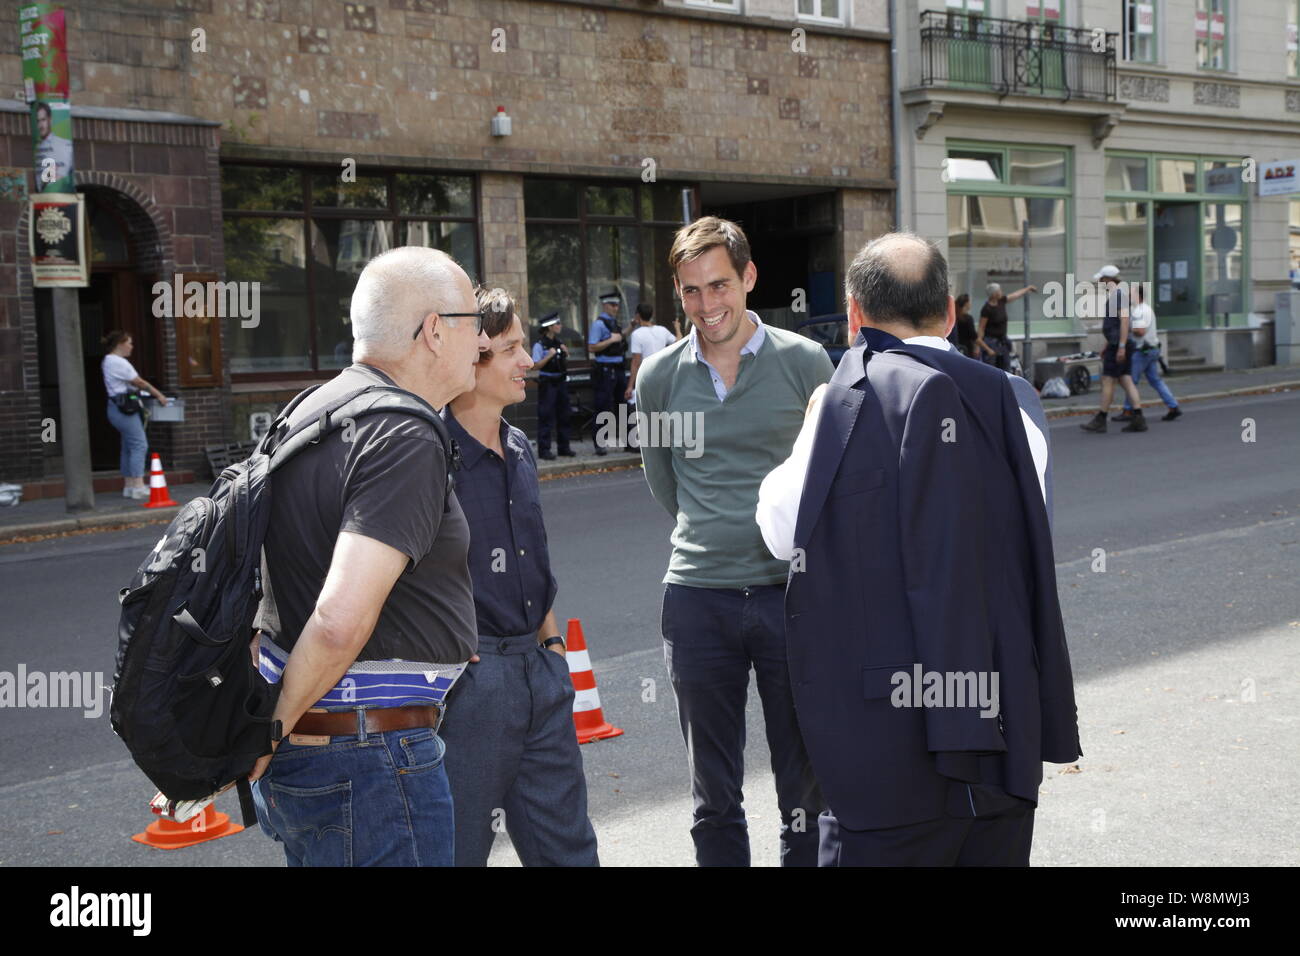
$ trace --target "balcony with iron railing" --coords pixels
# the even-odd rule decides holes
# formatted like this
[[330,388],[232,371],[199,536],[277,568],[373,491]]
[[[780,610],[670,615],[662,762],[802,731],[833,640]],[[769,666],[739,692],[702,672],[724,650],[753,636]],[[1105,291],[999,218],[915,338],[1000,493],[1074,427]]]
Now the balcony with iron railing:
[[1066,100],[1115,101],[1117,97],[1116,53],[1119,34],[1036,22],[990,18],[961,12],[925,11],[920,16],[921,86],[990,91],[1003,98],[1010,95],[1044,97]]

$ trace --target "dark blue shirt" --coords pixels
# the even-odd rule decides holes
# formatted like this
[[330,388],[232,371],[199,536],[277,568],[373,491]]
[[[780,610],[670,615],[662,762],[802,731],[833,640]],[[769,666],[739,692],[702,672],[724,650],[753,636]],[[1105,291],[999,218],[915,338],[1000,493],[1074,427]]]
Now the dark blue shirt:
[[443,411],[451,437],[459,444],[462,466],[456,474],[455,491],[470,529],[469,568],[473,589],[479,635],[500,637],[536,634],[555,599],[558,587],[551,573],[535,458],[525,433],[502,420],[499,432],[505,460],[471,436],[455,418],[449,405]]

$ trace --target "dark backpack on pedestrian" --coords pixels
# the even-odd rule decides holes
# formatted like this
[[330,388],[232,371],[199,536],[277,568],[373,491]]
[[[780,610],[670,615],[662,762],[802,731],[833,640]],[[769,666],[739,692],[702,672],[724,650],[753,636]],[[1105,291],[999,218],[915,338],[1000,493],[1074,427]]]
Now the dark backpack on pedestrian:
[[237,781],[245,822],[256,822],[247,777],[259,757],[271,752],[274,712],[280,688],[260,676],[250,647],[254,621],[262,596],[262,547],[271,514],[273,473],[295,455],[351,421],[376,412],[401,412],[430,422],[442,443],[448,465],[448,497],[459,452],[438,412],[420,398],[393,385],[371,385],[350,392],[321,409],[316,417],[289,428],[289,416],[319,385],[301,393],[282,411],[248,459],[223,469],[206,495],[185,503],[118,599],[122,607],[110,714],[113,730],[125,742],[138,766],[168,799],[201,799]]

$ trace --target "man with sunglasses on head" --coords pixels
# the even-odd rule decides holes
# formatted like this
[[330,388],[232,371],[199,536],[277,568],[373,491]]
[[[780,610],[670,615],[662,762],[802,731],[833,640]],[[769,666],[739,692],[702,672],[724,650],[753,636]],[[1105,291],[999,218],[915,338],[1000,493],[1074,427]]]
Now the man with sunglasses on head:
[[502,418],[505,407],[524,401],[526,373],[534,365],[513,299],[500,288],[478,293],[491,348],[479,355],[475,387],[456,398],[443,413],[463,459],[456,486],[471,530],[469,568],[473,583],[480,649],[453,692],[444,734],[449,747],[446,765],[455,805],[456,866],[485,866],[496,833],[504,826],[524,866],[598,866],[596,839],[588,817],[585,779],[572,717],[574,691],[553,606],[557,587],[550,568],[536,464],[527,436]]
[[[450,866],[453,861],[453,812],[438,730],[444,688],[425,677],[443,665],[463,663],[476,651],[477,633],[467,560],[470,532],[450,480],[451,451],[434,422],[400,410],[363,414],[301,451],[277,471],[264,552],[266,593],[259,617],[259,667],[282,686],[274,715],[287,733],[250,773],[260,823],[284,848],[289,866]],[[303,399],[289,417],[289,428],[314,421],[330,406],[371,386],[397,387],[431,415],[474,385],[478,350],[487,347],[469,278],[447,254],[422,247],[401,247],[374,258],[364,269],[351,296],[353,364]]]

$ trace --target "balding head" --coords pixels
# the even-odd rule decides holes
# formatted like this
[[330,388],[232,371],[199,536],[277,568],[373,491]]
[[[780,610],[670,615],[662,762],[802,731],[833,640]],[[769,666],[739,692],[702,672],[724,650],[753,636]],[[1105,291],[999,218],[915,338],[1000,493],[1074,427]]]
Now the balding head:
[[421,320],[431,312],[458,312],[475,310],[473,290],[467,275],[451,257],[439,250],[416,246],[394,248],[372,259],[362,272],[352,294],[350,312],[353,338],[353,360],[398,361],[414,347],[413,335]]
[[901,325],[915,330],[918,334],[946,321],[949,301],[947,265],[937,247],[929,241],[910,233],[891,233],[880,237],[867,244],[855,257],[846,275],[846,295],[855,302],[868,322],[874,326]]

